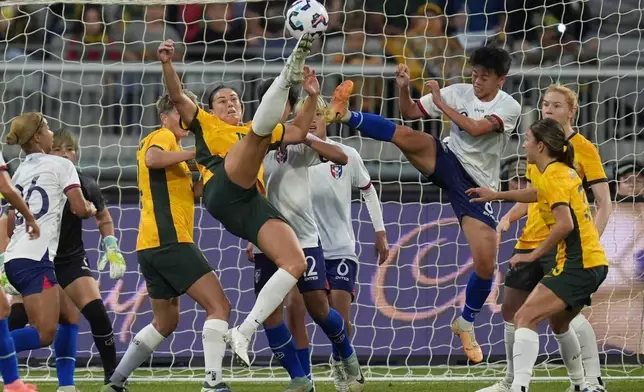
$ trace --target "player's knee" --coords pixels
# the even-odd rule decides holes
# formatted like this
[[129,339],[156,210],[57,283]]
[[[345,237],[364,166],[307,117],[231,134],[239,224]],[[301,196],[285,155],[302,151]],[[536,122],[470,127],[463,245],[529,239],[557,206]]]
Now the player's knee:
[[209,303],[204,307],[207,317],[213,317],[218,319],[227,320],[229,319],[231,311],[231,305],[228,299],[226,297],[225,299],[217,302]]
[[483,279],[491,279],[494,277],[495,269],[495,265],[494,258],[483,257],[479,257],[474,259],[474,269],[477,276]]
[[511,323],[513,323],[517,310],[510,302],[511,301],[504,301],[501,308],[501,314],[503,318],[504,321]]
[[550,326],[554,334],[558,335],[566,333],[570,329],[570,325],[569,322],[562,322],[559,320],[550,320]]
[[178,311],[175,315],[173,311],[173,314],[168,314],[163,317],[159,318],[155,317],[152,323],[154,327],[162,336],[167,337],[173,333],[176,329],[178,324],[179,316]]
[[523,306],[516,312],[514,319],[515,329],[524,328],[531,328],[536,326],[536,318],[534,313],[529,307]]
[[303,254],[295,256],[287,262],[282,264],[277,264],[283,269],[293,276],[299,279],[303,275],[306,270],[307,266],[306,261]]
[[80,313],[77,308],[73,307],[67,307],[64,312],[61,312],[61,314],[59,318],[59,322],[61,323],[72,324],[78,324],[80,321]]
[[56,323],[51,325],[40,325],[37,329],[39,336],[41,346],[43,347],[51,345],[54,341],[56,335],[57,327]]

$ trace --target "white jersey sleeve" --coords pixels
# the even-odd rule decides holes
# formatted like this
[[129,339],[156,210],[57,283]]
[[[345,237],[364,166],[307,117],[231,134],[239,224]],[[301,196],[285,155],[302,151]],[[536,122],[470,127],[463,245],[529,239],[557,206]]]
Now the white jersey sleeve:
[[354,149],[345,149],[345,151],[349,156],[349,160],[348,164],[350,168],[351,178],[351,183],[353,187],[357,188],[364,189],[369,187],[371,183],[371,178],[362,158],[358,152]]
[[508,96],[493,111],[489,116],[494,117],[502,126],[503,131],[502,132],[510,136],[513,131],[516,127],[521,114],[521,105],[509,96]]
[[72,162],[66,159],[62,161],[61,160],[61,164],[55,166],[56,169],[60,187],[65,194],[68,190],[75,188],[80,188],[80,180],[76,169]]
[[[417,103],[420,109],[426,117],[436,118],[442,116],[442,111],[439,110],[434,103],[432,94],[430,93],[420,98]],[[457,99],[458,93],[458,84],[445,87],[440,90],[440,95],[442,100],[450,107],[454,107]]]

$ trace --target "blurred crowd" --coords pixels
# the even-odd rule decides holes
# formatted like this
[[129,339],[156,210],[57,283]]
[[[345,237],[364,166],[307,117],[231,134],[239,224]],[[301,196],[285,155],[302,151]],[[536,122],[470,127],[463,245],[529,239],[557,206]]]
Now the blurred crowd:
[[[643,20],[638,0],[623,0],[609,4],[600,0],[323,0],[329,12],[329,30],[317,49],[325,60],[347,63],[409,62],[415,76],[444,78],[447,82],[459,79],[466,69],[465,57],[469,50],[483,44],[498,43],[506,46],[524,63],[544,65],[574,61],[588,64],[598,60],[598,37],[639,31]],[[0,6],[0,42],[6,60],[22,56],[71,61],[121,61],[128,62],[153,60],[156,47],[164,38],[182,42],[176,57],[187,62],[262,58],[268,60],[282,58],[295,45],[283,28],[285,11],[293,1],[270,0],[265,2],[169,5],[159,6],[58,4],[46,5]]]

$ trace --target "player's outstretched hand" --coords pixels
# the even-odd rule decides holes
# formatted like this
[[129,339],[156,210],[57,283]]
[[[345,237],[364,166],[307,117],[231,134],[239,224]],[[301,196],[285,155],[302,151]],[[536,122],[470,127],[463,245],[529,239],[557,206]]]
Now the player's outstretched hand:
[[320,85],[316,73],[315,69],[312,68],[307,65],[304,68],[304,80],[302,85],[304,90],[309,96],[317,98],[320,93]]
[[175,51],[174,42],[171,40],[167,40],[162,42],[157,50],[157,54],[159,59],[162,63],[166,63],[172,60],[174,56]]
[[375,245],[378,258],[378,264],[381,265],[387,260],[389,253],[389,246],[387,240],[385,231],[380,231],[376,233]]
[[514,255],[513,255],[511,259],[510,260],[510,265],[514,268],[516,268],[522,264],[529,263],[533,262],[534,261],[531,256],[531,253],[518,253]]
[[39,238],[40,234],[40,229],[34,217],[32,216],[31,218],[25,219],[26,230],[29,235],[30,239],[34,240]]
[[409,69],[407,65],[405,64],[400,64],[397,66],[396,73],[396,83],[399,88],[409,87],[410,81]]
[[511,225],[508,219],[504,218],[500,220],[500,221],[496,227],[497,239],[497,248],[501,248],[500,247],[502,240],[502,234],[507,231],[508,231]]
[[249,242],[247,245],[246,249],[246,253],[248,260],[248,261],[253,262],[255,261],[255,256],[253,252],[253,247],[252,243]]
[[487,202],[497,200],[497,192],[491,189],[487,188],[478,187],[476,188],[470,188],[464,192],[472,199],[469,201],[473,203],[478,202]]
[[433,80],[430,80],[425,83],[425,85],[429,90],[429,91],[432,95],[432,99],[435,104],[437,104],[442,101],[440,93],[440,87],[437,81]]

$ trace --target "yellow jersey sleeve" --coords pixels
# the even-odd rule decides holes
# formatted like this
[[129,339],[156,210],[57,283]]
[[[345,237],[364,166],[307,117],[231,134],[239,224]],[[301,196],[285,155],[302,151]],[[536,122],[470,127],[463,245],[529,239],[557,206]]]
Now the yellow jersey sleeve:
[[583,178],[588,186],[598,183],[607,181],[607,177],[602,164],[601,158],[595,146],[589,141],[585,139],[585,142],[578,145],[580,146],[575,146],[575,156],[577,163],[581,168],[583,172]]
[[162,129],[157,131],[150,135],[150,139],[147,146],[146,150],[153,147],[159,148],[165,151],[174,151],[178,149],[178,144],[176,138],[170,130]]

